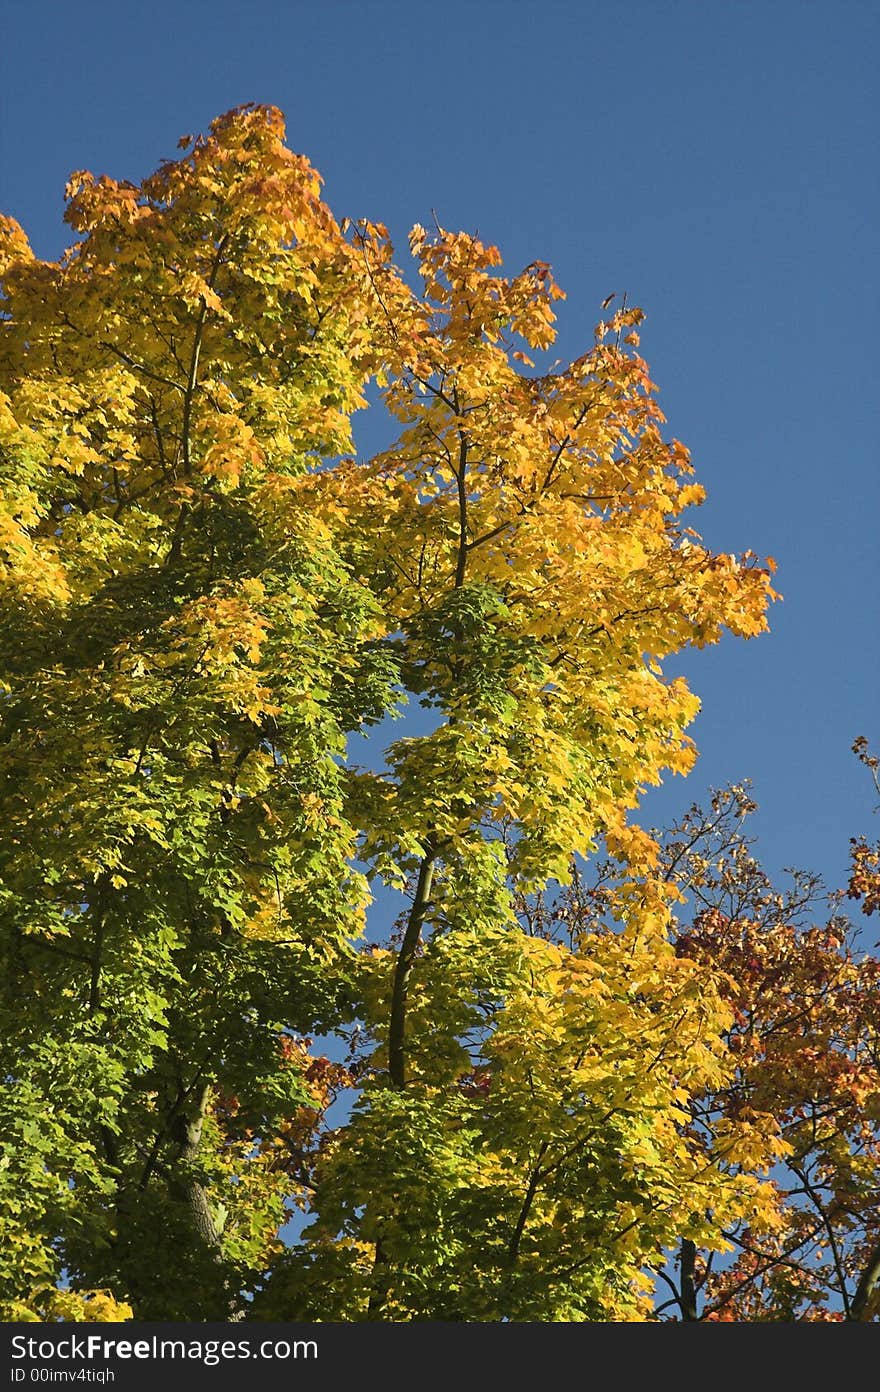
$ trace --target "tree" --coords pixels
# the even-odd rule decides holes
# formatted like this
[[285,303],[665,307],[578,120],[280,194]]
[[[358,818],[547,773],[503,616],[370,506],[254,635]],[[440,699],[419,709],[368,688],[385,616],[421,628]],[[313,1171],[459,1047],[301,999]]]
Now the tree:
[[[726,1249],[707,1250],[685,1230],[670,1247],[670,1264],[660,1270],[654,1317],[694,1321],[865,1321],[880,1311],[880,1058],[877,1047],[880,1006],[880,960],[861,945],[858,930],[842,913],[843,891],[828,896],[817,876],[795,871],[784,890],[775,886],[757,862],[745,826],[756,805],[741,786],[716,794],[708,811],[695,806],[662,837],[658,871],[681,897],[671,927],[674,954],[711,970],[732,1016],[723,1036],[732,1064],[720,1086],[690,1090],[686,1130],[707,1161],[734,1176],[750,1175],[761,1184],[766,1206],[757,1217],[743,1217],[724,1228]],[[619,893],[613,865],[605,864],[588,890],[581,881],[530,919],[531,929],[551,939],[574,934],[585,943],[604,932],[603,924]],[[849,897],[863,897],[862,909],[871,912],[870,887]],[[871,767],[865,740],[855,749]]]
[[[759,1174],[713,1162],[685,1119],[690,1100],[722,1089],[734,1064],[725,1042],[733,1011],[716,964],[676,950],[667,928],[675,884],[658,871],[658,844],[627,820],[644,788],[695,759],[685,730],[699,703],[660,663],[681,648],[764,631],[773,563],[710,553],[680,518],[703,498],[682,443],[664,441],[655,389],[637,349],[641,310],[622,306],[576,362],[540,371],[528,355],[551,346],[558,289],[543,262],[505,279],[497,250],[464,233],[412,231],[419,290],[406,283],[382,225],[334,220],[309,162],[285,148],[283,118],[271,107],[230,111],[140,185],[74,175],[66,215],[79,239],[57,264],[35,260],[17,223],[3,221],[0,452],[3,482],[2,900],[6,1154],[0,1210],[6,1317],[213,1318],[648,1318],[652,1278],[674,1238],[717,1249],[733,1225],[772,1223],[773,1194]],[[561,944],[531,933],[516,910],[603,843],[621,866],[614,930]],[[408,696],[433,713],[434,728],[391,743],[383,773],[356,767],[348,738],[398,711]],[[350,418],[372,377],[399,431],[396,443],[365,464],[351,457]],[[407,892],[410,905],[390,943],[363,940],[370,879]],[[337,1030],[353,1040],[346,1065],[312,1053],[313,1037]],[[277,1237],[292,1202],[311,1220],[293,1248]],[[353,1098],[341,1123],[327,1119],[339,1091]]]

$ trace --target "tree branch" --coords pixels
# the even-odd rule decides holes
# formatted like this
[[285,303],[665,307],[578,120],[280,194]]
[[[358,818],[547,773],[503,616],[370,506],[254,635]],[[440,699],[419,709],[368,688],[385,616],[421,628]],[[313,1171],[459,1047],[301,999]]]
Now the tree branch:
[[873,1250],[859,1280],[855,1293],[850,1303],[847,1318],[851,1321],[865,1322],[871,1318],[870,1305],[880,1283],[880,1243]]
[[458,501],[459,533],[455,579],[455,589],[463,587],[468,555],[467,530],[468,525],[467,514],[467,496],[466,477],[468,442],[465,434],[459,430],[459,457],[458,468],[455,474],[457,487]]
[[408,983],[421,937],[421,933],[429,905],[437,850],[433,837],[426,840],[426,852],[420,864],[417,885],[396,967],[393,985],[389,1034],[389,1076],[394,1087],[401,1089],[405,1086],[405,1032]]
[[[208,309],[207,301],[203,295],[197,318],[187,382],[184,394],[181,445],[184,476],[189,476],[191,462],[190,439],[192,411],[198,379],[198,374],[204,327]],[[228,233],[220,239],[207,282],[208,289],[213,290],[228,240]]]
[[680,1296],[678,1302],[683,1322],[697,1321],[698,1317],[697,1310],[695,1276],[696,1250],[694,1242],[689,1239],[682,1239],[680,1246],[679,1263],[681,1282]]
[[542,1175],[541,1170],[541,1163],[549,1146],[549,1142],[543,1142],[540,1147],[530,1177],[526,1192],[508,1248],[508,1259],[511,1266],[515,1265],[518,1260],[522,1236],[535,1198]]

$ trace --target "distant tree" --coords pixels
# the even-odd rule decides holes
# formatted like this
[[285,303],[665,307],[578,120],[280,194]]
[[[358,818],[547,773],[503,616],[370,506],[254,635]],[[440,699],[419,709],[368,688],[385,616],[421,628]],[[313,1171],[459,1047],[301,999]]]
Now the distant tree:
[[[712,1149],[693,1112],[737,1085],[737,1001],[721,964],[670,926],[677,885],[655,841],[626,820],[646,785],[691,767],[695,697],[659,665],[672,652],[766,629],[772,563],[710,553],[680,517],[703,497],[683,445],[662,438],[663,417],[638,344],[639,309],[621,307],[576,361],[540,372],[527,354],[550,347],[558,289],[543,262],[505,279],[496,250],[463,233],[412,231],[419,291],[403,280],[383,226],[334,220],[309,162],[286,149],[280,112],[260,106],[230,111],[140,185],[75,174],[66,216],[79,238],[57,264],[35,260],[17,223],[2,222],[0,356],[2,690],[0,732],[3,1167],[0,1171],[0,1293],[6,1318],[652,1319],[654,1279],[676,1243],[723,1251],[731,1231],[775,1232],[779,1194],[763,1172],[791,1147],[774,1114],[728,1118],[739,1160]],[[568,939],[532,931],[525,909],[603,844],[620,870],[604,921],[570,922]],[[356,767],[350,737],[397,711],[409,695],[433,712],[434,729],[390,744],[383,773]],[[395,444],[365,464],[351,458],[350,418],[372,377],[400,431]],[[363,941],[370,879],[408,892],[410,905],[389,942]],[[345,1065],[314,1052],[313,1037],[338,1031],[352,1042]],[[290,1247],[278,1238],[292,1204],[310,1220]],[[574,914],[577,880],[557,913]]]

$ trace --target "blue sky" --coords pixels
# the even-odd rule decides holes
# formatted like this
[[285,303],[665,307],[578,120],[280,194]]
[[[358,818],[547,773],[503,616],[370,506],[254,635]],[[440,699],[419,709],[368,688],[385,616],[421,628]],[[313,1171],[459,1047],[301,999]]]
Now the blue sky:
[[[73,168],[138,180],[175,151],[176,139],[244,100],[275,103],[287,114],[289,142],[320,168],[333,211],[385,221],[401,248],[411,223],[437,217],[498,244],[511,271],[536,258],[550,261],[569,298],[561,305],[558,356],[572,357],[588,347],[602,298],[614,290],[648,312],[642,341],[672,433],[688,443],[709,501],[689,519],[714,549],[774,555],[784,602],[773,607],[772,633],[748,644],[731,639],[679,663],[705,704],[693,731],[702,755],[693,773],[648,798],[643,820],[660,821],[723,782],[750,776],[761,808],[759,852],[770,870],[796,863],[843,883],[850,835],[876,832],[870,785],[848,748],[859,733],[878,743],[878,399],[876,360],[880,8],[874,0],[741,0],[631,0],[625,5],[567,0],[449,0],[445,3],[155,0],[153,4],[0,0],[0,208],[21,220],[39,254],[54,258],[67,242],[61,192]],[[358,437],[365,451],[381,443],[367,424]]]

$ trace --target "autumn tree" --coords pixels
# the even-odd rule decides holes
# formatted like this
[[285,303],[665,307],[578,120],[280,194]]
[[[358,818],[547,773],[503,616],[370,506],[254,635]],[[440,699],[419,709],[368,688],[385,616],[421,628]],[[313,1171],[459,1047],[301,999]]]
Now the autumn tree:
[[[658,844],[628,820],[646,786],[691,768],[695,696],[660,666],[675,651],[765,629],[772,563],[711,553],[681,518],[703,496],[682,443],[664,440],[656,390],[638,350],[639,309],[621,307],[574,363],[540,369],[562,293],[541,261],[505,278],[497,250],[462,232],[412,230],[417,289],[398,268],[383,226],[333,218],[311,165],[286,149],[281,114],[258,106],[229,112],[140,185],[78,173],[69,183],[67,219],[78,238],[57,264],[35,259],[17,223],[3,221],[0,433],[3,656],[0,752],[4,1114],[0,1288],[7,1317],[260,1318],[639,1319],[651,1316],[653,1281],[674,1241],[718,1251],[729,1229],[772,1228],[775,1195],[755,1166],[716,1163],[690,1122],[691,1102],[729,1087],[734,1006],[717,963],[679,949],[669,927],[675,883],[661,873]],[[520,908],[602,843],[621,867],[613,930],[558,940],[529,931]],[[431,712],[431,729],[390,743],[381,772],[356,766],[351,739],[411,698]],[[375,378],[397,439],[370,461],[353,458],[349,421]],[[363,933],[372,880],[409,896],[399,930]],[[345,1065],[313,1053],[311,1039],[335,1031],[352,1040]],[[293,1246],[278,1240],[290,1203],[309,1219]]]
[[[677,893],[669,931],[675,956],[709,970],[732,1014],[723,1036],[730,1063],[721,1085],[690,1091],[685,1130],[709,1166],[760,1181],[765,1206],[760,1214],[724,1225],[722,1248],[706,1249],[685,1229],[670,1247],[666,1268],[657,1268],[653,1317],[686,1321],[863,1321],[876,1318],[880,1305],[880,1053],[880,959],[866,947],[863,933],[844,914],[844,891],[828,894],[817,875],[790,871],[787,884],[777,887],[756,860],[747,821],[756,808],[746,787],[716,793],[709,808],[692,807],[677,825],[661,835],[657,872]],[[521,908],[529,931],[549,940],[579,940],[593,957],[621,892],[619,868],[609,861],[556,896]],[[848,894],[871,912],[870,886],[852,890]],[[855,875],[861,862],[859,840],[854,843]],[[869,767],[866,741],[855,746]]]

